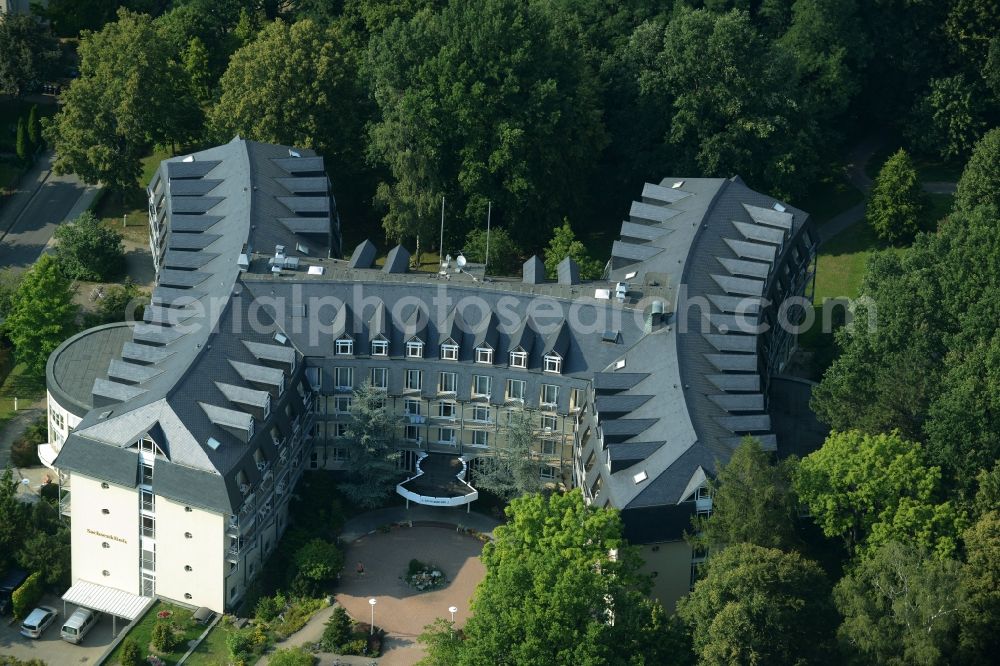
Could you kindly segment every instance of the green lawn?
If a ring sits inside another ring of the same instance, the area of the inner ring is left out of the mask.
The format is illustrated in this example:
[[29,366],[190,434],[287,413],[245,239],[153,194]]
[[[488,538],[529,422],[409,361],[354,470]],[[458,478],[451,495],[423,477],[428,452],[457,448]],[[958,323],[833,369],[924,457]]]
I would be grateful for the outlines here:
[[806,195],[791,202],[795,206],[807,212],[818,224],[822,224],[864,200],[864,194],[853,186],[843,176],[837,174],[825,178],[817,182]]
[[[14,397],[18,398],[19,406],[22,409],[29,407],[33,403],[39,403],[44,404],[45,392],[45,383],[44,376],[38,377],[29,374],[24,364],[18,364],[13,367],[0,384],[0,425],[13,417]],[[7,355],[11,351],[5,350],[1,354]]]
[[[133,639],[138,645],[142,655],[154,653],[150,644],[153,627],[159,619],[156,614],[166,609],[174,614],[169,618],[181,631],[178,647],[172,652],[158,655],[167,665],[176,664],[188,649],[188,641],[195,639],[204,631],[205,627],[191,620],[192,611],[188,609],[161,601],[157,601],[147,612],[145,616],[130,630],[128,637]],[[119,664],[121,644],[104,663],[111,664]],[[217,659],[214,663],[218,664],[226,662]]]
[[[142,174],[136,188],[124,194],[109,193],[102,197],[95,210],[95,214],[106,225],[120,232],[130,240],[144,244],[148,242],[148,208],[145,188],[162,160],[170,156],[169,151],[159,150],[142,159]],[[123,216],[127,216],[125,226],[123,226]]]
[[227,639],[232,630],[232,626],[220,621],[216,625],[203,641],[187,660],[184,664],[194,666],[216,666],[227,663],[229,652],[227,644]]
[[[820,247],[817,264],[816,287],[814,301],[817,305],[822,304],[824,298],[856,297],[861,283],[868,258],[875,249],[889,249],[889,245],[879,240],[867,220],[862,220]],[[902,251],[897,248],[892,251]]]

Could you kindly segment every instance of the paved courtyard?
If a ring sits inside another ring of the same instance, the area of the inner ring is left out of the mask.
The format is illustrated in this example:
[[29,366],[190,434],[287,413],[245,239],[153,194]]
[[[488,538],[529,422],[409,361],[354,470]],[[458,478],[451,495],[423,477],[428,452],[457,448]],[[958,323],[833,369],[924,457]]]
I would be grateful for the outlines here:
[[[9,615],[2,618],[0,622],[0,655],[12,656],[24,660],[39,659],[52,666],[59,666],[73,664],[94,664],[113,639],[111,618],[106,615],[102,616],[80,645],[74,645],[60,639],[60,629],[68,614],[72,614],[76,609],[75,605],[67,603],[65,614],[62,599],[47,594],[40,603],[55,608],[59,613],[58,619],[46,629],[41,638],[33,640],[19,635],[20,624],[13,621]],[[119,632],[127,622],[121,619],[118,623]]]
[[[368,599],[374,597],[377,601],[375,609],[375,624],[398,637],[414,637],[437,618],[448,617],[449,606],[457,606],[456,624],[462,626],[469,616],[469,604],[476,586],[486,573],[479,557],[484,546],[478,539],[456,531],[454,527],[417,526],[397,528],[388,533],[379,532],[362,537],[348,546],[345,553],[346,563],[336,597],[353,618],[368,622],[371,612]],[[445,588],[420,593],[403,580],[411,558],[433,565],[444,573],[449,582]],[[358,561],[364,564],[364,574],[359,574],[356,570]]]

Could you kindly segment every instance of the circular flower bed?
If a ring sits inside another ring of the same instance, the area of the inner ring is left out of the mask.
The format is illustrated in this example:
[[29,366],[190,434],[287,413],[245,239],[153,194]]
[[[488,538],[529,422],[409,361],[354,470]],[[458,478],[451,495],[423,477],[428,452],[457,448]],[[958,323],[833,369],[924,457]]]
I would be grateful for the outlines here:
[[419,591],[424,591],[436,589],[447,585],[447,580],[442,571],[438,568],[432,565],[413,559],[409,564],[407,573],[404,578],[407,583]]

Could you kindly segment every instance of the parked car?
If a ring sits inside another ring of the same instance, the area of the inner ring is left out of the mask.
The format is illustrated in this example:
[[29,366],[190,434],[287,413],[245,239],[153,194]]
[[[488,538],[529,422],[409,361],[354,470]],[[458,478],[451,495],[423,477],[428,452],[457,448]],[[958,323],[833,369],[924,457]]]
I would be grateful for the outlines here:
[[96,623],[100,614],[85,608],[78,608],[66,621],[62,627],[60,635],[62,639],[75,644],[79,644]]
[[47,627],[53,623],[58,616],[58,611],[50,607],[40,606],[33,610],[22,623],[20,633],[29,638],[35,639],[39,638]]
[[25,581],[28,577],[28,573],[20,569],[11,569],[0,580],[0,615],[4,615],[11,610],[12,595]]

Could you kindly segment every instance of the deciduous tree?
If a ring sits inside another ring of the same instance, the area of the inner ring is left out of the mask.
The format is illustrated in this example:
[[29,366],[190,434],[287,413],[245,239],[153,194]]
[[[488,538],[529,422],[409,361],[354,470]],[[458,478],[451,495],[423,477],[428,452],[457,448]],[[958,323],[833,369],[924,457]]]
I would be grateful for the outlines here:
[[989,664],[1000,651],[1000,636],[996,631],[1000,618],[1000,512],[997,508],[1000,504],[994,502],[992,510],[983,514],[963,535],[966,554],[966,563],[962,570],[962,585],[967,599],[961,614],[960,649],[966,664]]
[[831,649],[832,630],[836,623],[836,614],[830,596],[830,585],[819,565],[796,554],[744,543],[731,546],[709,558],[704,575],[696,584],[690,595],[678,603],[678,614],[692,633],[694,649],[699,665],[718,666],[765,664],[812,664],[837,663]]
[[941,500],[941,469],[928,464],[925,451],[919,443],[906,440],[897,433],[870,435],[856,431],[832,432],[820,449],[802,459],[795,480],[796,492],[826,536],[844,538],[849,548],[868,551],[890,541],[913,543],[945,558],[955,553],[956,543],[963,521],[952,502]]
[[430,663],[462,665],[485,664],[528,666],[560,664],[679,664],[662,608],[647,597],[651,581],[639,571],[640,561],[634,549],[623,540],[621,521],[615,509],[587,506],[579,490],[549,497],[533,494],[513,500],[507,510],[509,521],[495,530],[495,541],[485,546],[482,558],[487,572],[472,601],[473,614],[466,625],[461,642],[442,638],[440,634],[452,628],[441,622],[428,641]]
[[908,131],[911,144],[922,152],[940,157],[946,160],[965,159],[985,128],[984,109],[981,101],[982,93],[961,74],[931,79],[928,92],[917,103],[912,111]]
[[524,494],[536,492],[542,488],[539,472],[539,463],[534,450],[535,439],[533,417],[525,410],[509,411],[509,423],[504,427],[502,443],[497,442],[490,454],[477,458],[475,485],[507,501]]
[[58,242],[55,255],[58,261],[60,270],[65,276],[75,280],[106,281],[117,277],[124,270],[124,252],[123,237],[119,232],[104,225],[90,211],[86,211],[71,223],[59,225],[53,235]]
[[72,300],[73,295],[69,280],[60,274],[57,261],[51,255],[42,255],[21,281],[11,300],[11,306],[3,325],[5,332],[15,347],[15,357],[26,364],[31,372],[42,375],[49,356],[74,330],[77,307]]
[[588,174],[605,143],[594,76],[576,41],[557,29],[544,4],[514,0],[487,0],[474,4],[451,1],[438,12],[422,9],[407,21],[396,21],[371,39],[370,74],[381,117],[371,128],[370,153],[392,175],[378,187],[377,199],[386,212],[382,222],[389,238],[432,236],[442,193],[462,212],[451,226],[462,238],[473,220],[484,220],[490,200],[494,219],[522,244],[541,242],[558,218],[580,205],[580,183]]
[[140,171],[140,156],[151,143],[169,144],[188,141],[200,127],[200,111],[190,92],[186,74],[178,61],[178,55],[162,37],[150,16],[120,10],[117,21],[107,24],[100,32],[84,34],[79,46],[81,75],[62,93],[62,108],[46,125],[42,133],[57,153],[53,168],[59,173],[73,172],[89,183],[103,183],[119,191],[135,187]]
[[583,243],[577,239],[570,225],[569,220],[564,218],[562,225],[555,228],[544,253],[544,262],[548,278],[556,278],[558,265],[567,257],[572,258],[578,265],[581,279],[599,279],[604,270],[600,262],[590,257]]
[[[499,227],[493,227],[489,234],[489,264],[488,269],[490,273],[502,275],[512,275],[517,273],[520,267],[520,257],[521,251],[506,229]],[[469,232],[462,248],[467,258],[472,261],[481,263],[486,260],[487,238],[487,231],[482,228],[476,228]]]
[[48,27],[37,17],[31,14],[8,12],[0,16],[0,93],[17,97],[25,93],[33,91],[36,87],[51,76],[59,56],[57,44]]
[[954,560],[934,557],[915,545],[889,541],[872,551],[839,581],[834,590],[835,604],[844,619],[837,632],[845,654],[858,664],[908,664],[932,666],[953,663],[957,641],[960,613],[963,603],[963,593],[960,583],[960,564]]
[[891,156],[882,167],[873,184],[866,212],[868,220],[880,238],[892,242],[896,242],[911,239],[919,229],[919,223],[926,204],[917,172],[910,157],[905,150],[901,149]]

